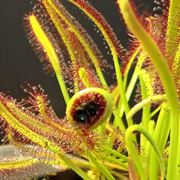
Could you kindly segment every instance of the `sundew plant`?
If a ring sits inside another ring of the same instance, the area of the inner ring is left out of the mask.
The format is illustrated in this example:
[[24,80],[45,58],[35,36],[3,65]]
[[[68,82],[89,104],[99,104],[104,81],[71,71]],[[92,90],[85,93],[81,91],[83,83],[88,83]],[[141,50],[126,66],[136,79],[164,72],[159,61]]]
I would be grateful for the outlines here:
[[[157,179],[180,180],[180,75],[180,0],[158,0],[154,1],[155,6],[151,12],[140,15],[138,6],[134,1],[122,0],[112,0],[112,4],[116,2],[120,17],[126,26],[130,40],[127,48],[123,47],[110,26],[101,13],[92,6],[88,0],[67,0],[94,24],[106,43],[110,51],[116,82],[112,85],[106,81],[106,73],[110,67],[94,41],[79,22],[64,6],[61,0],[40,0],[34,6],[31,13],[25,17],[26,30],[29,40],[46,69],[53,71],[66,105],[66,117],[58,117],[49,103],[48,97],[40,86],[34,86],[27,84],[23,86],[28,97],[20,102],[4,93],[0,93],[0,122],[4,135],[4,142],[0,148],[0,179],[27,179],[64,171],[71,169],[85,180],[96,179],[105,180],[124,179],[159,180]],[[157,8],[159,13],[151,13]],[[135,119],[137,113],[139,114]]]

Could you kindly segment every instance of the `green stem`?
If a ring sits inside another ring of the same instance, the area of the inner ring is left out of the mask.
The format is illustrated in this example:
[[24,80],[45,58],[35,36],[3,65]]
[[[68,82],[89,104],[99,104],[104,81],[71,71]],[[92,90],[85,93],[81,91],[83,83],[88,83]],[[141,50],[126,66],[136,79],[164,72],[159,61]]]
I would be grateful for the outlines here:
[[151,112],[150,117],[151,118],[154,116],[161,110],[162,104],[161,104]]
[[166,98],[166,96],[164,95],[153,95],[155,96],[151,96],[143,100],[139,103],[137,104],[132,108],[131,108],[130,112],[129,112],[127,117],[129,118],[134,116],[135,112],[136,113],[145,106],[151,103],[153,103],[167,99]]
[[111,173],[110,172],[105,166],[101,164],[99,160],[96,158],[94,154],[91,153],[93,152],[88,152],[88,155],[89,159],[95,166],[104,176],[110,180],[115,180]]
[[103,147],[104,151],[109,154],[113,154],[111,155],[118,157],[124,161],[127,162],[128,160],[128,158],[124,155],[112,149],[105,147]]
[[[150,105],[149,103],[144,106],[143,107],[142,117],[141,122],[142,126],[146,129],[148,129],[148,126],[150,118]],[[145,83],[143,79],[142,75],[139,75],[140,82],[141,92],[142,100],[146,99],[147,97],[148,99],[148,94]],[[144,149],[146,143],[146,139],[142,136],[140,138],[140,143],[142,148]]]
[[131,31],[140,42],[142,46],[142,47],[147,53],[158,72],[166,93],[167,95],[168,104],[170,108],[171,114],[170,121],[171,119],[171,125],[170,144],[170,148],[168,162],[167,178],[168,180],[173,179],[177,179],[178,167],[178,163],[177,156],[178,152],[179,134],[179,111],[178,107],[179,109],[177,94],[174,82],[172,76],[171,72],[170,72],[166,62],[167,62],[165,58],[164,58],[157,45],[153,40],[151,37],[145,30],[138,20],[132,9],[131,4],[130,6],[129,0],[118,0],[118,3],[126,23]]
[[138,155],[133,142],[132,139],[134,137],[133,133],[134,131],[138,131],[144,135],[147,139],[151,145],[155,152],[158,159],[161,170],[162,178],[163,179],[165,172],[165,166],[163,160],[163,159],[159,150],[157,146],[157,145],[152,137],[147,131],[148,130],[144,129],[141,125],[134,125],[130,127],[129,127],[126,132],[125,137],[126,142],[127,146],[128,152],[130,156],[134,162],[135,165],[137,169],[137,171],[140,176],[141,180],[143,180],[147,179],[146,177],[145,170],[142,165],[141,161]]
[[60,153],[57,155],[66,163],[68,167],[72,169],[74,171],[85,180],[91,180],[87,174],[72,162],[69,158],[64,155]]
[[130,70],[132,66],[132,64],[135,60],[136,56],[137,58],[138,53],[140,53],[141,47],[139,46],[132,55],[128,61],[128,62],[127,66],[125,70],[123,82],[124,86],[124,88],[126,88],[128,76],[129,76]]
[[[170,128],[169,113],[167,109],[167,105],[165,104],[164,103],[159,114],[158,118],[154,133],[155,142],[158,144],[158,147],[161,153],[163,153],[163,150],[166,144],[169,133]],[[158,171],[159,169],[156,155],[152,152],[151,151],[150,161],[149,176],[150,180],[158,179]]]
[[106,162],[104,161],[112,163],[116,165],[116,167],[120,167],[117,169],[121,170],[125,170],[128,171],[128,163],[125,163],[121,162],[121,160],[111,156],[101,156],[103,157],[99,156],[99,157],[102,162]]
[[[140,69],[146,57],[144,54],[144,52],[143,52],[139,55],[138,60],[138,61],[136,65],[135,69],[133,73],[129,84],[126,91],[126,96],[127,100],[129,100],[131,96],[134,89],[135,85],[137,82],[138,76],[138,72]],[[120,116],[121,118],[124,112],[124,107],[122,106],[123,102],[119,101],[118,107],[120,110]],[[124,80],[127,81],[126,78],[128,77],[124,77]]]
[[[118,86],[121,97],[122,102],[124,107],[126,116],[127,116],[127,113],[128,115],[130,109],[128,103],[127,98],[126,100],[125,90],[123,85],[122,76],[120,69],[120,65],[119,64],[118,59],[114,58],[114,63],[116,76],[117,78]],[[131,126],[133,123],[132,119],[130,117],[127,121],[128,126]]]
[[[154,120],[150,120],[148,126],[148,131],[153,138],[155,128],[155,124]],[[147,159],[148,157],[147,164],[149,164],[150,156],[149,158],[151,148],[150,143],[146,143],[145,150],[145,154],[148,156]]]
[[136,148],[135,149],[133,138],[134,140],[134,135],[132,138],[132,132],[135,130],[131,128],[134,128],[134,124],[133,126],[129,127],[126,131],[125,137],[126,143],[127,148],[130,159],[132,159],[133,163],[136,167],[137,172],[139,175],[141,180],[146,180],[146,178],[145,171],[138,155]]
[[125,133],[125,126],[123,122],[121,116],[120,118],[118,109],[115,109],[113,112],[114,118],[113,125],[114,127],[118,127],[120,130],[121,131],[123,132],[121,133]]
[[126,174],[123,175],[123,172],[122,174],[112,170],[112,174],[120,180],[127,180],[128,179]]

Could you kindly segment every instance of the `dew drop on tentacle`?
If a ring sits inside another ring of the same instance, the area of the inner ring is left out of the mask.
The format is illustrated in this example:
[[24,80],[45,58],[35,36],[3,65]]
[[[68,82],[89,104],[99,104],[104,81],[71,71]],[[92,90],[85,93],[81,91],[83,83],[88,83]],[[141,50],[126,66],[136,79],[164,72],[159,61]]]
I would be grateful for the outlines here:
[[96,127],[103,122],[108,119],[111,115],[113,103],[113,99],[111,95],[107,91],[100,88],[88,88],[83,90],[82,90],[74,95],[71,99],[67,106],[67,107],[66,111],[67,119],[75,125],[77,125],[84,129],[91,129]]

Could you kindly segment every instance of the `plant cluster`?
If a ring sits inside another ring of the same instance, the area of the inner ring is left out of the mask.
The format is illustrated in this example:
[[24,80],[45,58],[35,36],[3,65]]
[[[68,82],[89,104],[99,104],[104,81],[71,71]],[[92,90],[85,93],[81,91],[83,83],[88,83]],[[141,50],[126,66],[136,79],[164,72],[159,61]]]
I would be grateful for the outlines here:
[[[66,105],[66,114],[65,118],[59,118],[53,110],[43,89],[39,86],[33,86],[26,84],[23,90],[28,94],[28,98],[19,102],[10,96],[0,93],[0,119],[1,127],[4,131],[4,144],[0,148],[1,153],[12,154],[5,158],[0,157],[0,179],[23,179],[36,177],[41,175],[54,173],[71,169],[85,180],[96,179],[104,180],[125,179],[139,179],[144,180],[149,179],[154,180],[159,179],[176,180],[180,179],[180,78],[180,46],[179,42],[180,30],[180,0],[154,1],[158,8],[162,11],[158,14],[154,13],[142,17],[139,13],[137,7],[133,1],[123,0],[112,1],[117,4],[117,8],[123,19],[129,33],[133,39],[130,50],[125,49],[119,42],[114,32],[101,13],[96,10],[87,0],[68,0],[92,21],[106,42],[111,53],[117,83],[111,86],[107,83],[103,69],[108,69],[108,65],[97,46],[79,22],[70,14],[59,0],[41,0],[34,7],[32,11],[26,18],[28,39],[43,63],[45,68],[54,72]],[[134,115],[141,111],[138,122],[134,120]],[[135,99],[134,104],[130,103],[130,99]],[[10,153],[13,149],[14,154]]]

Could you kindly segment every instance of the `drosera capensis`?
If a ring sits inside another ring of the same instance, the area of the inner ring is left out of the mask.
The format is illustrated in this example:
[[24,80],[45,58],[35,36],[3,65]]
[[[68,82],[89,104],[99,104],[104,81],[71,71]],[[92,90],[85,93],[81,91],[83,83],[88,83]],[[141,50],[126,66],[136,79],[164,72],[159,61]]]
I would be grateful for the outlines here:
[[[91,5],[91,1],[77,0],[68,0],[68,3],[82,12],[81,16],[87,17],[94,25],[108,46],[114,68],[116,83],[110,84],[106,79],[106,72],[109,66],[102,66],[105,58],[104,53],[99,50],[96,42],[85,29],[88,28],[78,22],[78,17],[71,16],[71,9],[67,10],[63,1],[53,0],[40,0],[34,6],[30,14],[25,17],[27,36],[32,46],[45,66],[45,69],[52,70],[56,76],[60,91],[66,104],[65,117],[58,117],[48,101],[48,97],[40,86],[34,86],[26,84],[23,88],[28,97],[20,102],[4,93],[0,93],[0,125],[4,132],[4,142],[0,149],[1,153],[9,152],[11,156],[0,156],[0,179],[15,177],[16,179],[34,177],[42,174],[47,175],[71,169],[82,178],[86,180],[95,179],[131,179],[154,180],[159,179],[176,180],[180,179],[180,121],[180,78],[179,69],[180,47],[179,43],[180,35],[179,21],[180,17],[179,9],[180,4],[179,0],[170,0],[166,1],[160,0],[155,1],[151,12],[144,12],[145,17],[138,12],[138,5],[129,0],[113,0],[112,5],[117,4],[116,9],[127,28],[130,39],[127,49],[121,44],[113,30],[102,14],[96,8]],[[153,12],[157,9],[162,11]],[[10,152],[16,150],[15,154]],[[26,171],[30,170],[31,175]]]

